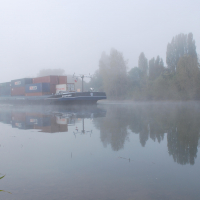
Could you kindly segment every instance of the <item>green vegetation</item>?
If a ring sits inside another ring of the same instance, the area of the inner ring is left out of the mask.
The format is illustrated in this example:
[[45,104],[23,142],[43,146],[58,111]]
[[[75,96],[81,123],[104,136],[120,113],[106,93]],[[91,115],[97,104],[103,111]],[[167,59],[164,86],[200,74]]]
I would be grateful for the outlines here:
[[127,61],[124,61],[123,54],[115,49],[111,49],[110,54],[102,53],[99,63],[99,68],[96,72],[91,80],[88,84],[88,88],[93,87],[98,91],[104,91],[107,93],[108,99],[121,99],[144,100],[142,101],[151,100],[200,100],[200,74],[198,58],[196,50],[195,42],[193,38],[193,33],[187,34],[180,34],[174,37],[171,42],[167,45],[166,58],[166,62],[167,66],[164,66],[163,60],[158,55],[156,58],[152,58],[148,61],[143,52],[139,55],[138,63],[138,67],[135,67],[127,71]]
[[[6,192],[11,194],[11,193],[4,190],[0,190],[0,192]],[[1,176],[0,174],[0,179],[2,179],[6,176],[5,175]]]

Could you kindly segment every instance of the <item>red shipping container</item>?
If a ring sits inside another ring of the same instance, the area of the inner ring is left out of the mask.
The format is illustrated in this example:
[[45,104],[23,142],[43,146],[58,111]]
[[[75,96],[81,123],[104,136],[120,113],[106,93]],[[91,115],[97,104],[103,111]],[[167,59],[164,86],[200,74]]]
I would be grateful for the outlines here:
[[39,93],[26,93],[25,96],[37,96],[50,95],[53,93],[49,92],[41,92]]
[[26,116],[30,116],[33,117],[31,116],[36,117],[45,117],[45,115],[40,113],[31,113],[27,112],[26,115]]
[[24,113],[12,113],[12,120],[17,121],[23,121],[24,122],[26,118],[26,114]]
[[55,94],[56,92],[56,85],[55,84],[51,84],[50,87],[50,94]]
[[62,132],[68,132],[68,126],[66,125],[54,125],[42,127],[38,126],[37,127],[35,124],[34,129],[38,129],[42,131],[39,132],[53,133]]
[[33,83],[47,83],[54,84],[58,84],[58,76],[43,76],[45,77],[41,77],[33,78]]
[[59,83],[57,84],[67,84],[67,76],[58,76],[58,79]]
[[11,96],[24,96],[25,94],[25,87],[15,87],[17,88],[12,88],[11,91]]

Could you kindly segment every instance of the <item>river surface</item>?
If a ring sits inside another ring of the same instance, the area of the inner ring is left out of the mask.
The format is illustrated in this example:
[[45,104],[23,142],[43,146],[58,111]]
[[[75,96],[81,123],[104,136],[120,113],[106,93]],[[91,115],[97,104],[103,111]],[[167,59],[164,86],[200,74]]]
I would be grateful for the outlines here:
[[194,102],[185,103],[133,103],[128,104],[110,103],[89,107],[78,107],[72,108],[58,107],[28,107],[0,106],[0,199],[5,200],[94,200],[129,200],[138,199],[144,200],[148,199],[157,200],[178,199],[182,200],[189,199],[200,199],[200,157],[199,153],[200,123],[200,103]]

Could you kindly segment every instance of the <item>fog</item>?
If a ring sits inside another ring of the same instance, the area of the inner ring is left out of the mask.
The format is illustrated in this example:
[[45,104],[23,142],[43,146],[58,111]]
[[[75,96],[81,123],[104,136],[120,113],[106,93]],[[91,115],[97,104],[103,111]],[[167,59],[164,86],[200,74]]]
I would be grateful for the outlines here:
[[128,62],[129,69],[138,65],[138,56],[143,51],[148,59],[160,55],[165,63],[167,43],[172,41],[172,37],[180,33],[189,34],[187,33],[192,32],[196,43],[197,53],[199,52],[200,40],[198,36],[200,35],[200,29],[198,19],[200,19],[200,14],[199,10],[200,2],[196,0],[192,1],[179,0],[175,1],[170,0],[166,1],[155,1],[141,0],[133,1],[129,0],[125,1],[113,0],[108,1],[104,0],[99,1],[85,0],[86,1],[76,0],[72,1],[66,0],[36,0],[32,1],[20,0],[1,0],[0,7],[0,52],[1,56],[0,61],[1,70],[0,77],[0,82],[11,81],[9,80],[26,77],[35,77],[41,69],[50,68],[50,69],[61,68],[65,70],[66,74],[80,73],[93,74],[97,68],[102,51],[109,53],[111,48],[115,48],[119,51],[123,53],[124,57]]

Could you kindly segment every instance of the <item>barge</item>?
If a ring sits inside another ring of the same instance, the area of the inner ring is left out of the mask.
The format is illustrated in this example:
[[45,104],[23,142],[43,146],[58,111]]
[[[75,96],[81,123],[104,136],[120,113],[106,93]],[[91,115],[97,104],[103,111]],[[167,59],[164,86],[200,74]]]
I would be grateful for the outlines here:
[[52,104],[61,105],[82,104],[96,104],[98,100],[106,99],[106,94],[103,92],[69,92],[65,93],[52,95],[30,96],[1,96],[0,99],[0,103],[5,104],[32,104],[30,105],[37,104],[41,104],[48,105]]
[[106,99],[106,92],[96,92],[92,91],[84,92],[76,92],[74,83],[67,83],[67,76],[47,76],[45,77],[41,77],[30,79],[32,78],[28,78],[13,80],[10,82],[0,84],[0,103],[3,104],[22,104],[22,105],[26,104],[47,105],[54,104],[58,105],[85,104],[89,105],[92,104],[96,104],[98,100]]

